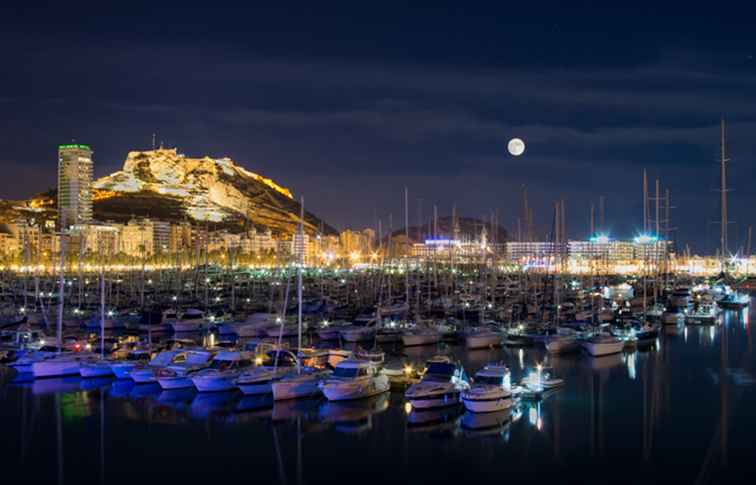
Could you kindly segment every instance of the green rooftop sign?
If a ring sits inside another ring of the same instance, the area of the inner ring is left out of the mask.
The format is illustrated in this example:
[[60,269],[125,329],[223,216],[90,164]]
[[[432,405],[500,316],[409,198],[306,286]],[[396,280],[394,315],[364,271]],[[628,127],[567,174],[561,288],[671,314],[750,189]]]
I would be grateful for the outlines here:
[[66,144],[64,145],[59,145],[59,150],[70,149],[81,149],[88,150],[92,151],[88,145],[78,144]]

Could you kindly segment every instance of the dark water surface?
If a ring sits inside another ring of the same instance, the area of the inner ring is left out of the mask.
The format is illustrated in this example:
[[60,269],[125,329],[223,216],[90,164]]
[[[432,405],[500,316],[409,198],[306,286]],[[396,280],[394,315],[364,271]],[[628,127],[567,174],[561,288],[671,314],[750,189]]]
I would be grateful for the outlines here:
[[[567,385],[538,403],[521,403],[508,423],[499,416],[475,417],[453,409],[424,415],[407,414],[401,392],[359,402],[336,404],[322,400],[274,403],[270,399],[246,398],[237,393],[198,394],[193,391],[162,392],[157,385],[135,386],[129,382],[69,378],[20,383],[4,368],[0,388],[0,453],[2,482],[99,483],[277,483],[296,484],[349,482],[357,484],[396,482],[442,483],[552,481],[592,483],[674,481],[689,483],[755,480],[756,451],[751,445],[756,432],[756,395],[753,383],[754,359],[748,312],[726,314],[720,325],[667,328],[654,348],[596,359],[580,354],[549,359],[551,364]],[[469,375],[489,361],[505,361],[517,380],[525,368],[545,359],[540,349],[504,349],[468,352],[460,345],[450,349],[463,362]],[[435,348],[407,350],[410,359],[420,362],[436,353]]]

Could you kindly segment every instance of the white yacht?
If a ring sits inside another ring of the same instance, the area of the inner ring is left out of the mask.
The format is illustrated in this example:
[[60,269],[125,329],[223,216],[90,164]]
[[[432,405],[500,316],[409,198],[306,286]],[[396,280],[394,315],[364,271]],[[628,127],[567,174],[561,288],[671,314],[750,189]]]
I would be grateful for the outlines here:
[[7,365],[16,370],[17,373],[22,374],[32,373],[32,364],[57,357],[59,354],[56,347],[52,346],[44,346],[38,350],[27,352],[23,355]]
[[243,372],[253,365],[251,357],[248,353],[241,352],[224,351],[215,356],[209,367],[192,374],[191,379],[197,390],[201,392],[226,391],[232,390],[237,387],[235,381]]
[[389,378],[381,372],[379,364],[372,361],[364,360],[348,359],[339,362],[330,378],[320,382],[319,387],[329,401],[337,401],[358,399],[370,397],[387,392],[390,388]]
[[58,356],[33,363],[31,369],[35,378],[58,377],[74,375],[80,375],[80,368],[83,363],[95,361],[98,357],[90,353],[70,352],[72,353],[64,353]]
[[184,355],[184,359],[174,358],[170,365],[156,370],[157,381],[163,390],[190,388],[194,385],[190,377],[193,373],[208,367],[215,353],[204,350],[189,350],[182,353]]
[[591,337],[580,342],[581,346],[592,356],[596,357],[614,354],[622,352],[625,345],[624,341],[612,335],[603,333],[599,333]]
[[172,322],[171,325],[175,333],[197,332],[202,330],[207,327],[208,323],[204,313],[200,310],[196,309],[188,309],[184,311],[179,319]]
[[445,356],[438,356],[433,358],[426,363],[426,369],[421,381],[410,386],[405,393],[405,398],[414,409],[428,409],[455,405],[459,403],[460,394],[469,388],[469,384],[463,379],[464,370]]
[[484,413],[502,411],[511,408],[514,402],[511,386],[511,375],[509,370],[505,365],[489,364],[477,372],[474,378],[472,387],[468,390],[462,393],[461,399],[467,411],[475,413]]
[[685,322],[692,324],[715,324],[718,313],[716,305],[713,303],[700,303],[695,306],[685,314]]

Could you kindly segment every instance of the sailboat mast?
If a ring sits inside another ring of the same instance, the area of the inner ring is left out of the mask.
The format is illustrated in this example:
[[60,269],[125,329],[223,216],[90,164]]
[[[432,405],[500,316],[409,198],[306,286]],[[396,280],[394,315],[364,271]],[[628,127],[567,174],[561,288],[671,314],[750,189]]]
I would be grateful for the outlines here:
[[644,168],[643,175],[643,228],[644,234],[647,234],[649,230],[649,213],[648,184],[647,173]]
[[60,217],[61,232],[60,233],[60,263],[59,286],[59,300],[57,322],[57,350],[59,354],[62,350],[62,332],[64,308],[65,274],[65,211],[59,211]]
[[726,162],[728,161],[726,157],[726,128],[724,119],[722,119],[720,126],[721,131],[720,150],[720,180],[721,184],[720,191],[721,222],[720,245],[720,254],[722,269],[724,271],[724,264],[728,249],[728,207],[726,181],[727,174],[726,169]]
[[[410,243],[409,236],[409,225],[408,218],[409,220],[408,210],[408,188],[405,186],[404,193],[405,217],[405,231],[406,243],[409,247]],[[409,306],[410,298],[409,277],[408,255],[405,255],[405,300],[407,305]]]
[[[304,255],[306,247],[304,243],[303,225],[304,217],[304,198],[300,196],[300,220],[298,232],[299,234],[299,242],[302,246],[297,272],[297,287],[298,309],[298,352],[301,352],[302,344],[302,273],[305,260]],[[300,367],[299,358],[297,358],[297,368],[299,373]]]

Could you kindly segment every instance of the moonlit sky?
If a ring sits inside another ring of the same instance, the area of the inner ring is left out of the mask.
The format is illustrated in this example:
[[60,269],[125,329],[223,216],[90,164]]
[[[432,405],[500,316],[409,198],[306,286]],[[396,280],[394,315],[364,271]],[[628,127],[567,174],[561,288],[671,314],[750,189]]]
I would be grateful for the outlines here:
[[[120,8],[103,1],[89,6],[69,2],[48,8],[0,7],[0,49],[4,65],[0,83],[0,162],[5,169],[0,181],[0,198],[21,198],[55,185],[56,144],[75,140],[93,146],[97,176],[119,169],[129,150],[150,148],[152,134],[190,156],[227,156],[305,196],[308,208],[338,228],[372,226],[376,216],[398,228],[403,217],[403,186],[409,186],[411,223],[416,222],[419,198],[427,217],[436,203],[440,214],[449,214],[454,204],[462,215],[481,217],[498,208],[504,225],[513,232],[521,209],[521,186],[527,184],[538,233],[545,237],[551,223],[550,207],[557,198],[565,198],[570,238],[586,237],[590,204],[605,195],[607,229],[615,237],[632,237],[641,224],[641,169],[671,189],[677,238],[695,251],[711,251],[717,246],[719,118],[728,119],[731,196],[731,249],[744,244],[747,226],[754,223],[756,136],[756,38],[753,9],[715,8],[710,2],[676,7],[610,7],[606,3],[570,2],[570,8],[536,1],[520,7],[503,1],[487,9],[457,2],[421,9],[382,2],[316,3],[263,8],[224,8],[220,2],[185,2],[158,8],[136,1]],[[509,156],[506,142],[520,136],[528,147],[521,157]]]

